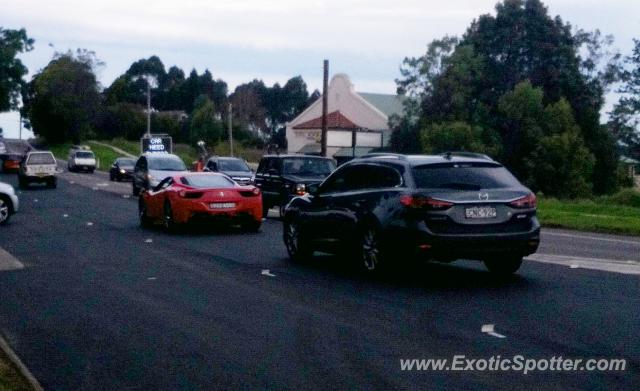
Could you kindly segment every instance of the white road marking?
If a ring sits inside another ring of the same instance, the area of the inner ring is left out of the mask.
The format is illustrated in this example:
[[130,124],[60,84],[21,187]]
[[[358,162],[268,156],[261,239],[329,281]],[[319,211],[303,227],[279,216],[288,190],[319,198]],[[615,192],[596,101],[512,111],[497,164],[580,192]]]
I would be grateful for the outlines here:
[[153,243],[153,239],[149,238],[144,241],[146,243]]
[[272,277],[275,277],[276,275],[271,273],[269,270],[270,269],[263,269],[261,273],[261,275]]
[[96,191],[100,189],[97,187],[92,187],[92,190]]
[[578,257],[561,255],[547,254],[541,254],[537,253],[526,257],[526,260],[544,263],[556,264],[576,268],[595,270],[617,273],[635,275],[640,275],[640,260],[636,261],[632,260],[618,260],[595,258]]
[[93,226],[93,222],[87,222],[86,225],[89,226]]
[[148,277],[147,280],[155,280],[158,278],[154,277]]
[[565,237],[581,239],[585,239],[601,241],[630,244],[640,246],[640,241],[636,241],[619,239],[607,238],[585,235],[569,234],[543,231],[542,233],[543,237],[545,235]]
[[495,325],[493,324],[486,324],[481,327],[481,332],[493,336],[497,338],[505,338],[507,337],[503,335],[496,332],[495,331]]
[[23,264],[16,258],[12,255],[1,248],[0,249],[0,272],[4,271],[19,270],[24,268],[24,264]]
[[130,198],[130,195],[126,194],[122,195],[122,197],[126,199]]
[[38,201],[38,199],[34,199],[34,202],[37,203]]
[[70,184],[75,184],[75,181],[69,181]]
[[68,214],[63,214],[63,218],[67,218],[68,216]]
[[110,185],[107,183],[98,183],[97,186],[102,187],[106,187]]

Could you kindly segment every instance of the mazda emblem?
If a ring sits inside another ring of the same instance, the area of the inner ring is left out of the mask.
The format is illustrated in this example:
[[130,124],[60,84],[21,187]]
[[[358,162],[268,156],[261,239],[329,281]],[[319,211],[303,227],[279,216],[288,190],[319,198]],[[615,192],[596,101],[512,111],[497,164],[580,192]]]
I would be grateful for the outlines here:
[[485,192],[481,192],[478,194],[479,200],[488,200],[489,198],[489,194]]

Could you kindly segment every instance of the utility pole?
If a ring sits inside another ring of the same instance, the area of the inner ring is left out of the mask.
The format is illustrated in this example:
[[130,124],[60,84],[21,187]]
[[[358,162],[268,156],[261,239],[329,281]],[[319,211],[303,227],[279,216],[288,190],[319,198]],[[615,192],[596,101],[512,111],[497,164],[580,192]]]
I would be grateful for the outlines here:
[[232,122],[232,105],[230,102],[228,105],[228,130],[229,140],[230,152],[230,156],[234,157],[233,148],[233,143]]
[[151,81],[147,80],[147,127],[146,136],[150,138],[151,133],[150,132],[150,119],[151,115],[150,108],[150,82]]
[[321,156],[326,157],[327,153],[327,127],[328,93],[328,79],[329,65],[329,61],[325,59],[324,61],[323,80],[322,113],[322,119],[321,142]]
[[22,118],[20,110],[19,113],[19,139],[22,140]]

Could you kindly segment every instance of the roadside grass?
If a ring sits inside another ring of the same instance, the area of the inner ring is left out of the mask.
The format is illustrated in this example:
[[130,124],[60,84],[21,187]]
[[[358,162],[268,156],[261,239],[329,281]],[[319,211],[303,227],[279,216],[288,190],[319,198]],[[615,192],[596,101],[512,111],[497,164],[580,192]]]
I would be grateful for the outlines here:
[[[90,143],[89,145],[96,156],[97,164],[97,169],[103,171],[107,171],[113,161],[121,155],[110,148]],[[72,143],[63,143],[61,144],[51,144],[46,147],[54,154],[57,159],[67,160]]]
[[32,387],[8,358],[1,349],[0,351],[0,391],[31,391]]
[[[194,161],[198,159],[198,153],[195,148],[187,144],[177,143],[173,145],[173,152],[183,160],[188,167],[190,167]],[[140,142],[128,140],[121,138],[117,138],[112,140],[106,140],[102,142],[121,149],[136,156],[140,155]]]
[[614,195],[598,197],[591,200],[562,200],[540,197],[538,204],[538,215],[542,225],[548,227],[556,227],[595,232],[635,235],[640,235],[640,193],[632,190],[624,190]]

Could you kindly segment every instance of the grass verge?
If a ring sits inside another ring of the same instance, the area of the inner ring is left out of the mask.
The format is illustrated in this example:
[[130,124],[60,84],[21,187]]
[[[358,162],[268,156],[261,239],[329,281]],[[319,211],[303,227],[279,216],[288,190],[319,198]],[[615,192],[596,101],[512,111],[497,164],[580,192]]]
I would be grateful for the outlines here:
[[30,391],[34,389],[31,386],[14,365],[8,358],[0,348],[0,391]]
[[[548,227],[556,227],[595,232],[635,235],[640,236],[640,208],[623,203],[615,203],[618,200],[627,198],[623,196],[615,195],[613,196],[600,197],[593,200],[579,200],[565,201],[549,198],[540,198],[538,204],[538,216],[542,225]],[[630,190],[623,191],[630,192]]]

